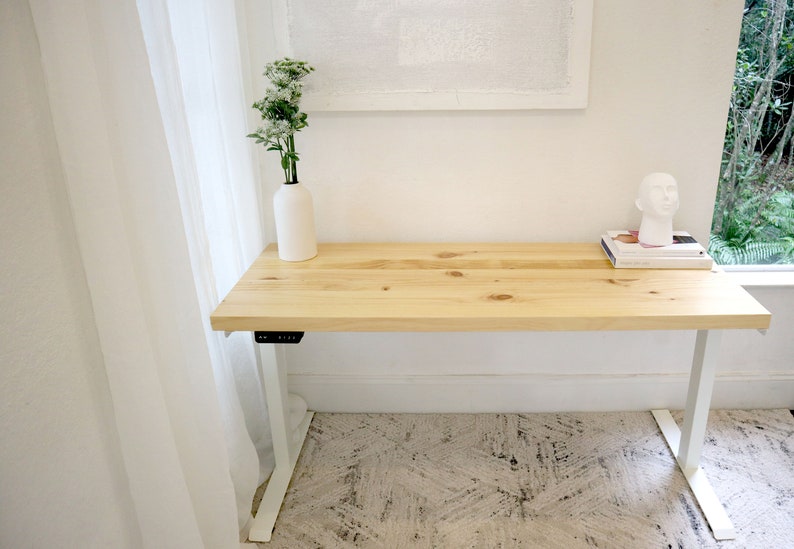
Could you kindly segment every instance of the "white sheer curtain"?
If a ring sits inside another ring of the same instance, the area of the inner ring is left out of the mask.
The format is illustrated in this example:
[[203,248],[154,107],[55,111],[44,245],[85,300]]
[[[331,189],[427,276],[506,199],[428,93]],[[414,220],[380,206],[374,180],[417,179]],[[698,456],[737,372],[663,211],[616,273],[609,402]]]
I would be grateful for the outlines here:
[[[194,277],[205,292],[206,317],[264,247],[258,180],[250,142],[245,136],[250,132],[246,117],[251,112],[242,82],[249,69],[241,65],[246,56],[240,50],[241,35],[236,24],[235,3],[231,0],[170,0],[166,3],[142,0],[138,4],[153,77],[182,201],[182,211],[193,246]],[[260,483],[270,471],[273,462],[267,413],[250,334],[233,334],[229,340],[217,347],[225,352],[215,363],[227,362],[220,375],[232,374],[248,429],[262,461]],[[217,333],[209,333],[213,339],[221,336]]]
[[142,537],[146,547],[233,547],[250,514],[251,496],[271,465],[267,419],[251,337],[238,333],[227,339],[210,329],[208,314],[263,246],[252,154],[244,138],[246,109],[233,0],[167,1],[141,0],[29,0],[39,40],[55,130],[104,357],[122,453]]

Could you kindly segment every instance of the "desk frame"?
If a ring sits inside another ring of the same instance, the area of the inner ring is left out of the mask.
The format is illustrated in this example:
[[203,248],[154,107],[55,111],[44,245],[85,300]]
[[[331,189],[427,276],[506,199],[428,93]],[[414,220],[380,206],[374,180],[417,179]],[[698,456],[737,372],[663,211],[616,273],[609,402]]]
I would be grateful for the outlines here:
[[[697,333],[683,424],[680,430],[668,410],[651,410],[716,539],[735,539],[735,528],[699,465],[702,451],[723,329],[767,329],[771,315],[739,286],[725,283],[724,273],[675,271],[666,276],[659,271],[635,270],[630,274],[614,270],[595,245],[554,244],[354,245],[321,245],[320,258],[301,264],[279,263],[274,246],[269,246],[211,317],[215,330],[301,330],[303,326],[320,331],[423,331],[560,330],[695,329]],[[283,344],[258,346],[274,446],[275,467],[248,537],[253,541],[269,541],[313,415],[309,412],[291,413]],[[351,296],[361,295],[360,307],[375,318],[334,317],[335,305],[349,304]],[[471,315],[456,297],[448,308],[438,295],[446,291],[473,291],[472,307],[483,312]],[[598,290],[599,295],[569,289],[596,279],[609,286],[642,285],[641,292],[634,289],[619,293],[613,288]],[[404,289],[416,305],[407,313],[398,312],[387,291],[393,287]],[[584,273],[579,278],[558,284],[568,289],[556,290],[550,274]],[[477,273],[488,271],[490,280],[459,285],[467,272]],[[319,289],[311,271],[324,270],[333,279]],[[435,302],[428,306],[421,305],[426,283],[433,285]],[[541,288],[551,296],[549,305],[533,303]],[[300,301],[317,301],[321,295],[320,313]],[[646,292],[655,302],[634,306],[635,300],[647,299]],[[439,274],[449,275],[453,281],[439,285]],[[344,275],[355,273],[372,275],[351,280]],[[493,272],[504,273],[505,282],[492,276]],[[505,302],[514,302],[514,307],[497,309]],[[574,310],[562,318],[557,310]],[[505,313],[502,318],[491,309]],[[583,299],[588,302],[572,307]]]
[[652,413],[678,464],[716,539],[721,540],[736,538],[735,528],[705,475],[700,462],[708,415],[716,371],[720,340],[722,335],[720,330],[700,330],[697,334],[687,397],[683,424],[680,430],[668,410],[653,410]]
[[275,465],[257,512],[248,535],[250,541],[269,542],[276,521],[313,416],[313,412],[297,413],[290,410],[290,396],[288,392],[285,354],[283,344],[257,344],[258,354],[267,404],[274,454]]

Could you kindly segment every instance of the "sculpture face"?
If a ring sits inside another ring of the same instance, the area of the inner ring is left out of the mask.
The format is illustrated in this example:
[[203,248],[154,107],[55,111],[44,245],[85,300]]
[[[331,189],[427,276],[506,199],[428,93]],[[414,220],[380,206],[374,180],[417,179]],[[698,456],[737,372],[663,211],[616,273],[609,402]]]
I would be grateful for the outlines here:
[[677,182],[671,175],[662,173],[654,173],[647,176],[642,180],[637,201],[637,207],[645,214],[662,217],[672,217],[679,207],[679,202]]

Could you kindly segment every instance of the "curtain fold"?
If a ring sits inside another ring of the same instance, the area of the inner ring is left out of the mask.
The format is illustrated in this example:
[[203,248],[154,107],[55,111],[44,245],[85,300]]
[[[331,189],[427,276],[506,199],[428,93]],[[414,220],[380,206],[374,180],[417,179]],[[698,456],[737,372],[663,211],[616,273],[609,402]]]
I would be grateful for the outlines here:
[[[208,317],[213,308],[232,287],[264,246],[259,207],[258,178],[247,136],[247,103],[243,87],[244,70],[234,2],[223,0],[170,0],[164,3],[140,0],[138,5],[153,78],[175,172],[192,257],[194,276],[200,291],[199,299],[203,306],[208,339],[213,341],[215,374],[227,418],[228,432],[245,425],[256,448],[259,461],[257,485],[265,479],[273,467],[272,446],[262,385],[250,334],[233,334],[224,341],[209,328]],[[237,489],[242,521],[249,509],[253,493],[248,478],[241,478]],[[232,452],[233,458],[243,463],[247,459],[243,453]],[[240,466],[232,468],[233,474],[242,475]],[[239,447],[236,437],[229,443]]]
[[[221,1],[180,2],[75,0],[30,0],[59,150],[104,359],[124,465],[144,547],[238,547],[240,529],[250,516],[251,498],[269,460],[265,407],[252,342],[244,333],[227,338],[209,328],[209,313],[263,246],[254,166],[244,140],[245,109],[233,3]],[[215,87],[218,78],[229,79]]]

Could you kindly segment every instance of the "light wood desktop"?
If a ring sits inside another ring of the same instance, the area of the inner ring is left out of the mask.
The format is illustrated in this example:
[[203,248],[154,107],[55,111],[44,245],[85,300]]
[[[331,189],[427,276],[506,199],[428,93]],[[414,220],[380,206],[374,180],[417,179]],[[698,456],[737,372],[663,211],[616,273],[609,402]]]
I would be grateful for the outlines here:
[[[748,293],[719,270],[666,270],[614,269],[597,244],[547,243],[402,243],[336,244],[320,244],[317,258],[295,264],[279,260],[274,244],[263,252],[211,316],[212,328],[223,331],[327,332],[512,331],[675,330],[697,330],[684,422],[680,431],[667,410],[652,411],[717,539],[735,538],[734,528],[699,466],[722,330],[769,328],[771,314]],[[250,534],[251,541],[268,541],[311,419],[311,411],[303,415],[297,428],[291,427],[283,348],[259,346],[277,465]]]

